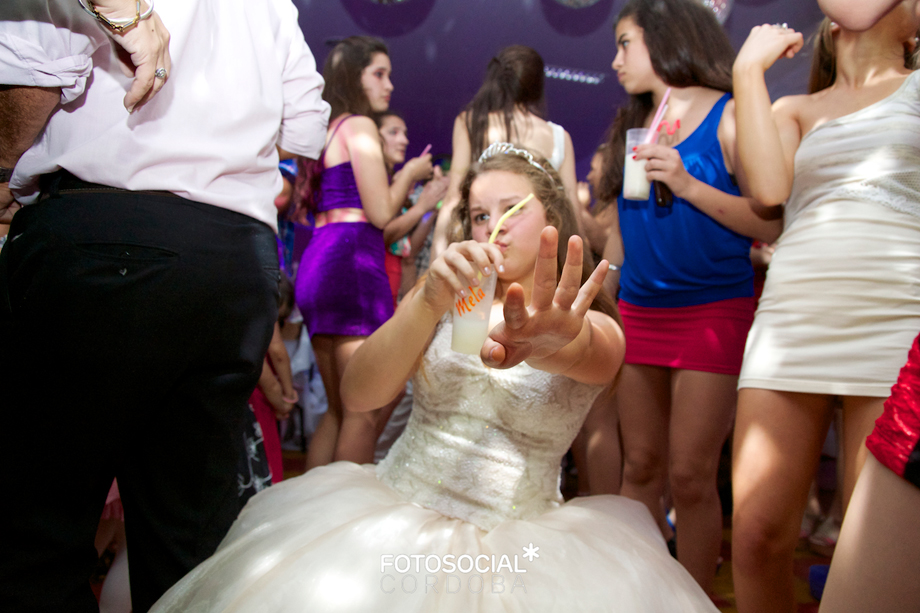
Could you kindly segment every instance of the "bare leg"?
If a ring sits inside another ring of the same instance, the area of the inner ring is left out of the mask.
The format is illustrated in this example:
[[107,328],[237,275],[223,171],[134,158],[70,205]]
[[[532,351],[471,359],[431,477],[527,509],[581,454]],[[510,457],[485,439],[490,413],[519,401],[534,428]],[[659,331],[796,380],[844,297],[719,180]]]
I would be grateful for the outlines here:
[[917,570],[920,566],[920,530],[917,530],[917,511],[920,507],[920,489],[899,477],[869,454],[862,472],[856,484],[834,555],[820,608],[820,613],[863,613],[869,611],[881,611],[893,613],[915,612],[920,610],[920,583],[917,579]]
[[744,613],[769,612],[793,612],[795,608],[793,588],[793,558],[810,485],[815,474],[821,450],[832,416],[827,397],[751,388],[740,389],[733,447],[733,475],[734,505],[732,547],[733,576],[738,610]]
[[842,466],[843,470],[842,506],[845,513],[860,472],[869,453],[865,445],[865,440],[873,430],[875,421],[883,414],[885,398],[877,397],[844,397],[843,402],[842,447],[843,453],[842,462],[838,461],[838,466]]
[[730,430],[735,412],[737,376],[687,370],[676,370],[672,377],[672,397],[670,435],[670,475],[671,491],[680,527],[676,534],[678,559],[705,591],[712,593],[722,536],[722,512],[717,487],[717,475],[721,451]]
[[670,403],[670,369],[652,366],[625,364],[616,396],[620,414],[624,462],[622,495],[645,503],[665,535],[669,532],[660,500],[668,477],[668,438]]
[[586,459],[587,481],[592,495],[605,494],[620,494],[623,461],[619,430],[619,418],[616,397],[609,389],[605,389],[598,397],[590,411],[582,431],[586,436]]
[[307,453],[306,470],[319,466],[323,466],[333,461],[338,436],[342,418],[342,411],[339,393],[339,381],[340,375],[337,371],[334,356],[335,337],[323,335],[315,335],[311,340],[315,356],[316,363],[320,373],[326,393],[328,405],[328,409],[321,419],[311,439]]
[[[381,409],[364,412],[354,412],[343,405],[343,416],[334,456],[336,461],[349,461],[361,464],[373,463],[374,452],[377,436],[377,424],[380,417]],[[364,341],[364,337],[337,337],[335,348],[335,360],[340,382],[346,366],[352,355]]]

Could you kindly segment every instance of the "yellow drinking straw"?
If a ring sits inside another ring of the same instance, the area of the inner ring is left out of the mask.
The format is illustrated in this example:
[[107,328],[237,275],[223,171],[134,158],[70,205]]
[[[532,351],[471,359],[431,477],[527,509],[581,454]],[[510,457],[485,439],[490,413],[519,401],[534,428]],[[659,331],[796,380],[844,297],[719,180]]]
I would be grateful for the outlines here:
[[509,217],[515,213],[536,196],[532,193],[531,193],[521,201],[515,205],[504,214],[499,219],[489,238],[488,243],[494,243],[503,224]]

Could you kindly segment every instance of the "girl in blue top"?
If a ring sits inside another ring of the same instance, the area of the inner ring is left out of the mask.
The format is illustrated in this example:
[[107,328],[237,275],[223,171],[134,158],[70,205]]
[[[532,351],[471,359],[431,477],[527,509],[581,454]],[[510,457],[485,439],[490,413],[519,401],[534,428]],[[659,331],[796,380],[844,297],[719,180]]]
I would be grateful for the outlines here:
[[[600,194],[601,201],[617,201],[624,256],[621,268],[620,299],[627,349],[618,394],[624,454],[623,495],[644,502],[667,534],[662,498],[668,477],[680,527],[677,533],[677,557],[704,589],[711,592],[721,543],[722,513],[715,483],[720,451],[731,426],[735,407],[737,379],[746,335],[754,315],[753,274],[749,256],[751,237],[771,243],[781,231],[781,219],[768,219],[769,212],[743,196],[745,181],[736,162],[734,104],[731,98],[733,48],[712,13],[692,0],[632,0],[620,12],[616,26],[617,53],[612,65],[630,100],[619,112],[611,128]],[[656,205],[655,188],[647,201],[624,200],[622,190],[625,154],[645,161],[648,179],[667,186],[674,196],[668,205]],[[625,131],[631,128],[649,126],[667,87],[673,88],[664,119],[672,126],[679,117],[680,128],[670,136],[662,129],[658,142],[625,152]]]

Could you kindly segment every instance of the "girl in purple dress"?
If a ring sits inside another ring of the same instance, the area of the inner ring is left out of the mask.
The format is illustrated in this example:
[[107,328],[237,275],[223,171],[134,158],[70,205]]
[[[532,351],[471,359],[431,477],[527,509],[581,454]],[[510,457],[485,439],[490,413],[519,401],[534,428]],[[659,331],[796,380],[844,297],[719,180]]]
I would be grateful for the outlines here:
[[334,460],[348,460],[360,463],[372,462],[378,412],[353,413],[341,404],[339,392],[341,374],[354,350],[394,312],[384,262],[383,227],[396,215],[411,186],[432,174],[431,155],[413,159],[389,183],[378,131],[368,114],[387,110],[393,86],[390,80],[391,65],[385,43],[372,37],[352,36],[339,43],[328,56],[324,68],[325,88],[323,97],[332,107],[325,148],[319,161],[307,170],[299,191],[308,208],[315,212],[315,232],[303,255],[296,281],[296,299],[308,329],[330,406],[319,425],[308,450],[307,468],[324,465]]

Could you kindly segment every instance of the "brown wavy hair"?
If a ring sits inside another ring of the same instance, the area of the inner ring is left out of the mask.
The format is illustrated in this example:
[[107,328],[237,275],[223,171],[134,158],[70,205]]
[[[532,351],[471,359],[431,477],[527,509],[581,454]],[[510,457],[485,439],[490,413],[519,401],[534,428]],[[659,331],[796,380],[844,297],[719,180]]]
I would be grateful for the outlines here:
[[[694,0],[632,0],[626,4],[617,17],[617,23],[629,17],[641,28],[654,72],[669,86],[679,88],[697,86],[732,93],[732,70],[735,54],[727,35],[717,21],[713,12]],[[631,95],[627,104],[619,109],[608,132],[603,171],[598,192],[600,208],[616,201],[622,189],[625,154],[625,137],[627,129],[643,127],[649,115],[654,111],[651,93]]]

